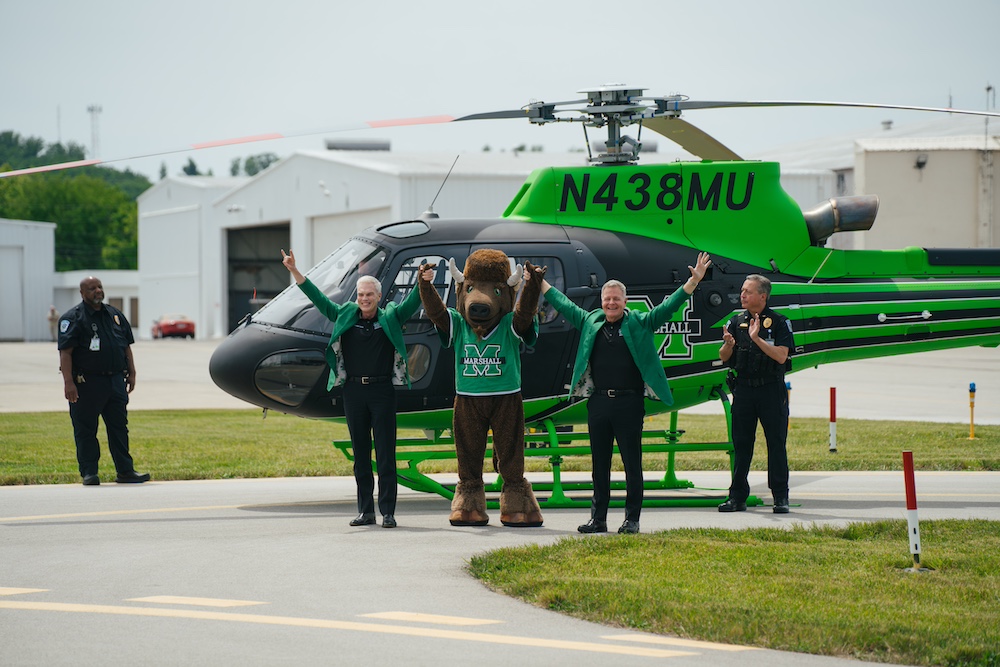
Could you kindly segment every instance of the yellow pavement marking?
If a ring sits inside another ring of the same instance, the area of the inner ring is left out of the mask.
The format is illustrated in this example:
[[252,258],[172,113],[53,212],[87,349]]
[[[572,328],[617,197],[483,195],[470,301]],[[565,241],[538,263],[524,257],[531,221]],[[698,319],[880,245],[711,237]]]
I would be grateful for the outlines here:
[[13,595],[42,592],[47,592],[48,589],[20,588],[0,587],[0,595]]
[[363,614],[360,616],[389,620],[417,622],[447,625],[466,626],[496,624],[501,623],[501,621],[488,619],[480,619],[440,615],[406,612],[381,612],[377,613]]
[[198,597],[167,596],[150,596],[148,597],[128,599],[127,601],[134,602],[146,602],[162,604],[174,604],[213,607],[223,608],[228,607],[250,606],[268,604],[267,602],[223,599],[204,598]]
[[642,635],[635,635],[628,634],[624,635],[614,635],[602,636],[602,639],[615,640],[632,641],[651,644],[659,644],[684,647],[694,649],[725,651],[734,652],[752,650],[760,650],[755,647],[725,644],[670,637],[662,637]]
[[0,609],[36,611],[44,611],[206,620],[267,625],[325,629],[443,639],[491,644],[610,654],[663,658],[698,655],[691,652],[661,649],[511,635],[500,635],[434,628],[424,628],[305,618],[257,615],[210,611],[61,603],[27,602],[0,600]]
[[115,510],[60,514],[13,517],[0,517],[0,523],[19,521],[44,520],[74,518],[125,515],[132,515],[152,513],[188,512],[227,509],[236,509],[247,506],[244,504],[240,505],[205,506],[195,507],[157,508],[126,510]]

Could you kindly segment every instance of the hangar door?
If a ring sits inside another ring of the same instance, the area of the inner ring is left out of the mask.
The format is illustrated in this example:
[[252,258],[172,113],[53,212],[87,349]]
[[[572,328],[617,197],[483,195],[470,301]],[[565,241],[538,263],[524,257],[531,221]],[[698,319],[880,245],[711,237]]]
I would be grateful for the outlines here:
[[232,331],[243,317],[256,311],[289,285],[289,274],[281,262],[280,250],[289,248],[290,241],[290,229],[288,223],[270,226],[236,229],[228,229],[227,234],[228,280],[228,330]]

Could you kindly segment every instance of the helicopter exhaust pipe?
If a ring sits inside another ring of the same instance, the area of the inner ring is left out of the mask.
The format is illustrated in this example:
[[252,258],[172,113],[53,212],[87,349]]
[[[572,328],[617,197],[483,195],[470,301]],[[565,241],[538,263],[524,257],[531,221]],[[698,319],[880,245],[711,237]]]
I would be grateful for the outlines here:
[[833,198],[803,213],[812,245],[823,246],[828,238],[838,231],[865,231],[871,229],[875,220],[879,204],[878,195],[858,195]]

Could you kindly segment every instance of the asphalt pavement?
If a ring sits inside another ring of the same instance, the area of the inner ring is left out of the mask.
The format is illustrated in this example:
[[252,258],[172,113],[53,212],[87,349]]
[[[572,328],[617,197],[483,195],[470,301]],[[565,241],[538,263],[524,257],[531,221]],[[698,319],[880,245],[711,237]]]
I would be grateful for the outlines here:
[[[772,667],[856,665],[855,661],[676,639],[581,621],[490,592],[464,570],[472,555],[497,548],[580,538],[574,528],[588,517],[587,509],[546,510],[544,527],[532,529],[503,528],[494,512],[489,528],[456,528],[448,525],[448,501],[403,490],[397,509],[398,529],[347,526],[355,511],[354,485],[351,478],[281,479],[156,482],[138,485],[0,487],[0,663],[7,665],[394,665],[476,664],[481,665],[646,665]],[[713,509],[645,508],[641,521],[643,533],[681,527],[787,526],[793,523],[831,524],[906,516],[902,473],[792,473],[792,513],[774,516],[767,506],[724,516]],[[1000,518],[1000,473],[928,473],[916,473],[920,518]],[[725,473],[702,472],[687,476],[700,487],[723,487],[728,482]],[[766,473],[751,473],[754,492],[766,494]],[[933,565],[934,546],[923,543],[923,560]],[[623,510],[612,510],[608,520],[617,526]],[[901,562],[910,558],[900,535]],[[580,539],[634,539],[612,535]]]

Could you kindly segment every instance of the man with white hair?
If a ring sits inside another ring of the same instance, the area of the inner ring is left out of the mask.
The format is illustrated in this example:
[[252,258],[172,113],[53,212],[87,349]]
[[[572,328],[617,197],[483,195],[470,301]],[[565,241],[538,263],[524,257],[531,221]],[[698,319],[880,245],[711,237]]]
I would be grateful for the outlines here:
[[396,384],[410,385],[402,327],[421,305],[419,291],[414,287],[402,304],[388,303],[383,310],[378,305],[382,297],[381,283],[371,275],[363,275],[357,281],[357,301],[339,305],[333,302],[296,268],[294,253],[282,251],[282,260],[300,288],[321,313],[335,324],[325,356],[331,370],[327,389],[342,385],[345,414],[354,452],[354,473],[357,485],[358,516],[350,522],[351,527],[376,524],[373,495],[372,450],[373,439],[378,477],[378,504],[385,528],[394,528],[397,524],[394,514],[397,496],[396,458]]

